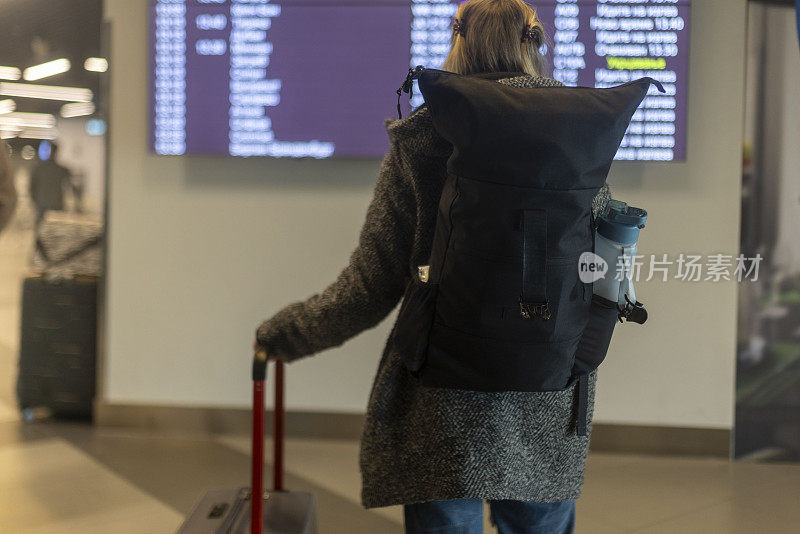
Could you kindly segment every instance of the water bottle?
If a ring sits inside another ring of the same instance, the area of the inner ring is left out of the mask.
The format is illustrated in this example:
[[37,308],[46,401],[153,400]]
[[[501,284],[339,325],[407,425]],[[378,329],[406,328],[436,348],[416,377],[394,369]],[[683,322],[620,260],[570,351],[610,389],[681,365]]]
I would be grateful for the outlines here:
[[637,251],[637,246],[640,230],[644,228],[647,215],[645,210],[627,205],[625,202],[611,199],[599,217],[595,241],[595,254],[603,259],[608,264],[608,271],[604,277],[593,282],[593,294],[617,304],[620,318],[641,324],[647,319],[647,313],[641,303],[637,301],[633,281],[633,261]]

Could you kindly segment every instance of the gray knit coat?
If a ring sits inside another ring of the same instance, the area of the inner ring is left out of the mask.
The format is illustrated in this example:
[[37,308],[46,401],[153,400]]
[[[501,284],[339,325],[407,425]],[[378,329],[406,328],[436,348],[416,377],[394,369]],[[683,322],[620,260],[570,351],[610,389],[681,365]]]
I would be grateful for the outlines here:
[[[574,385],[562,391],[538,392],[482,392],[422,387],[403,365],[402,356],[385,346],[370,395],[361,443],[362,504],[368,508],[444,499],[473,498],[551,502],[577,498],[581,490],[590,437],[575,434],[576,394]],[[394,309],[402,297],[406,283],[417,271],[417,266],[428,263],[440,195],[445,181],[446,165],[452,146],[435,132],[428,109],[424,104],[402,120],[385,119],[391,146],[382,163],[357,246],[344,269],[330,286],[305,300],[290,304],[257,328],[257,339],[271,354],[289,361],[338,345],[378,323]],[[493,80],[517,87],[537,87],[561,85],[552,79],[516,73],[497,73]],[[588,428],[591,432],[596,374],[592,372],[589,382]],[[595,213],[607,202],[610,193],[605,185],[592,205]]]

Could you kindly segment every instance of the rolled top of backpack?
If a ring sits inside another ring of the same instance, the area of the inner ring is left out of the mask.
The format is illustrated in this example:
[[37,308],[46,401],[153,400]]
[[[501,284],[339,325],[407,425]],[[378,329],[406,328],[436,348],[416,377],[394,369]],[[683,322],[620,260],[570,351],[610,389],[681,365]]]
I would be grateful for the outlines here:
[[599,187],[604,180],[634,113],[653,83],[663,92],[662,84],[651,78],[642,78],[619,86],[607,88],[559,87],[520,88],[477,77],[466,76],[440,70],[417,68],[413,73],[431,113],[435,129],[455,147],[447,165],[450,171],[464,177],[516,186],[552,189],[575,189]]

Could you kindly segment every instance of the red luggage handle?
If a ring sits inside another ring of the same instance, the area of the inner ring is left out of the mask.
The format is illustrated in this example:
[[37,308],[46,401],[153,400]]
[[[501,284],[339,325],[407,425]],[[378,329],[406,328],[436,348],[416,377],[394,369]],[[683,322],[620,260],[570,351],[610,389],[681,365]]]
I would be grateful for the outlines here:
[[[252,372],[253,384],[252,457],[251,476],[251,534],[263,534],[263,501],[264,489],[263,485],[264,439],[264,421],[265,417],[264,386],[266,378],[268,358],[265,349],[259,349],[254,355]],[[273,426],[274,465],[273,472],[273,491],[284,491],[283,478],[284,471],[283,460],[283,454],[285,423],[284,392],[284,365],[282,361],[275,360],[276,372],[275,400]]]

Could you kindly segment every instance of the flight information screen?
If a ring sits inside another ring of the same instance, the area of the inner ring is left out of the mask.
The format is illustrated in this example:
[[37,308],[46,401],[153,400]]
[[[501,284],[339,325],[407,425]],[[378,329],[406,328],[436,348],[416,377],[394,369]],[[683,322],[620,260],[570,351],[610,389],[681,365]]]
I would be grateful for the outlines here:
[[[151,149],[158,154],[203,154],[286,157],[381,157],[389,147],[383,119],[396,116],[396,91],[410,66],[440,68],[449,50],[452,23],[459,1],[441,0],[152,0],[151,35]],[[652,89],[636,113],[616,158],[624,160],[681,160],[686,158],[686,131],[690,0],[532,0],[550,41],[541,48],[549,63],[545,74],[572,86],[614,86],[646,75],[663,82],[665,95]],[[412,99],[402,98],[403,116],[424,101],[416,88]]]

